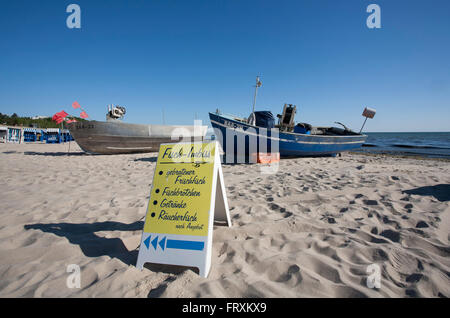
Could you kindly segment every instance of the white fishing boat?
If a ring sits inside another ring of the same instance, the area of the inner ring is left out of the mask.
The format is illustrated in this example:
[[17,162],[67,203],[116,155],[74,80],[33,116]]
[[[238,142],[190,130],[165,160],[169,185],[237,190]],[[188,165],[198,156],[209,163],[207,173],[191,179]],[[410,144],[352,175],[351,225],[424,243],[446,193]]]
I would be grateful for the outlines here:
[[207,126],[158,125],[152,124],[147,125],[126,123],[121,120],[126,112],[125,108],[120,106],[108,106],[108,111],[105,122],[92,120],[80,122],[75,122],[67,124],[70,133],[83,151],[93,154],[115,154],[136,153],[157,152],[162,143],[172,143],[180,141],[195,140],[203,140],[206,134]]

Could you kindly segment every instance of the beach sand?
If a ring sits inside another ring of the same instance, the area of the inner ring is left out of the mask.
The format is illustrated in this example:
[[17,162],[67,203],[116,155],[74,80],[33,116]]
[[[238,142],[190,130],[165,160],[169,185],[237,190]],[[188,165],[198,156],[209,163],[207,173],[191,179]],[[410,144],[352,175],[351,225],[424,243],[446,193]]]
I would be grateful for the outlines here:
[[[277,174],[261,174],[260,165],[222,165],[233,227],[214,226],[212,265],[208,278],[201,278],[194,271],[172,266],[148,265],[141,271],[135,268],[157,154],[143,154],[100,156],[85,155],[73,141],[67,156],[68,144],[0,144],[0,297],[422,297],[450,297],[450,162],[345,153],[337,158],[302,158],[281,160]],[[81,288],[67,288],[68,264],[77,264],[81,270]],[[374,265],[380,268],[380,288],[369,288],[366,283]]]

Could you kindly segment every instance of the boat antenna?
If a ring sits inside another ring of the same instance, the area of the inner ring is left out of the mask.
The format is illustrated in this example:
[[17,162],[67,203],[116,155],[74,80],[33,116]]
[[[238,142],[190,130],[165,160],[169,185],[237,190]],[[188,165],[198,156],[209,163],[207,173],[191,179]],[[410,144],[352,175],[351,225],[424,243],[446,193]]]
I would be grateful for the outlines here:
[[260,80],[260,76],[257,76],[256,79],[255,91],[254,95],[253,108],[252,113],[254,113],[255,109],[257,93],[258,86],[259,88],[262,84]]

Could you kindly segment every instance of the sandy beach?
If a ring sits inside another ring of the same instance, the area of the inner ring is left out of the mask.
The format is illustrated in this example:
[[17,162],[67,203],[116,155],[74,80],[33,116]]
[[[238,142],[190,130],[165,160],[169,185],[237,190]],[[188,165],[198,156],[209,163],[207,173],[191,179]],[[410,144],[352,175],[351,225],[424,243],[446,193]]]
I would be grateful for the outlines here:
[[[212,265],[208,278],[201,278],[194,271],[170,266],[148,265],[141,271],[135,268],[157,154],[142,154],[101,156],[85,155],[73,141],[67,154],[69,144],[0,144],[0,297],[337,297],[450,297],[450,161],[406,158],[345,153],[337,158],[299,158],[281,160],[277,174],[261,174],[259,165],[222,165],[233,227],[214,226]],[[67,288],[67,268],[72,263],[81,268],[81,288]],[[367,287],[368,267],[374,264],[381,269],[380,289]]]

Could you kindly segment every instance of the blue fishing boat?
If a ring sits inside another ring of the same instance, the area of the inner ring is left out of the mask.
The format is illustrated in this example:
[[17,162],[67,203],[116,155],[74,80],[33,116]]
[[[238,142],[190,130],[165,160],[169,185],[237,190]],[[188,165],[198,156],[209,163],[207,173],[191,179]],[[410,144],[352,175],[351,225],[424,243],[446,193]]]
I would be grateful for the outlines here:
[[[296,106],[291,104],[285,104],[282,114],[278,115],[278,124],[270,111],[254,111],[256,95],[255,89],[255,99],[252,114],[247,118],[240,118],[236,116],[223,114],[218,110],[214,113],[209,113],[210,120],[217,139],[221,145],[227,159],[222,161],[229,163],[234,162],[252,162],[252,154],[261,153],[279,152],[281,157],[318,156],[334,156],[339,153],[359,148],[363,145],[367,137],[366,135],[352,131],[344,125],[338,122],[343,127],[314,127],[305,123],[295,123],[294,119],[296,111]],[[366,108],[363,114],[366,118],[373,118],[374,110]],[[256,90],[262,83],[257,79]]]

